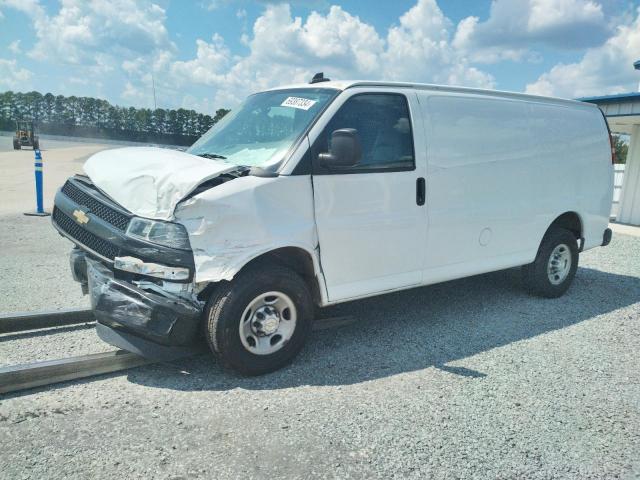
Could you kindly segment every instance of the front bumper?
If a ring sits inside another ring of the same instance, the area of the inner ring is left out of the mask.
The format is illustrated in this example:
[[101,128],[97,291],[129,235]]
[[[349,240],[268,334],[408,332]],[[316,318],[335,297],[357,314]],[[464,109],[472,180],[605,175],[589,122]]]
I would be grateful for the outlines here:
[[165,296],[144,290],[126,281],[115,279],[112,271],[101,263],[87,256],[75,254],[72,258],[72,269],[74,276],[86,266],[86,279],[93,312],[98,324],[98,333],[104,340],[121,348],[153,358],[163,358],[163,353],[176,353],[194,344],[202,313],[200,305],[181,298]]

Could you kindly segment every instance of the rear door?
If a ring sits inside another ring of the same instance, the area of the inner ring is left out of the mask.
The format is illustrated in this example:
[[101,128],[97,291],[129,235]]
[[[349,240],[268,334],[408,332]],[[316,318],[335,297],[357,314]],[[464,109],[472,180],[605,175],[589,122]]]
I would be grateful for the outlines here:
[[[330,302],[421,284],[426,235],[426,217],[423,191],[426,162],[422,118],[411,113],[418,112],[417,98],[413,91],[374,91],[362,89],[353,89],[345,91],[332,107],[334,112],[329,121],[310,134],[312,145],[314,204],[320,247],[320,257]],[[317,162],[317,154],[327,152],[332,131],[344,128],[357,129],[363,152],[360,162],[355,166],[333,171],[324,170]]]

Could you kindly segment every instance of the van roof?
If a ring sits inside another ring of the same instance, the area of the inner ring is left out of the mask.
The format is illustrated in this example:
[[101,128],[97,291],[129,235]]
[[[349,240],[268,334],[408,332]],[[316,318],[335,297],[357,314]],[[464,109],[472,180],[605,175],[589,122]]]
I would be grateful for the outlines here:
[[378,87],[401,88],[436,91],[468,93],[473,94],[497,96],[516,99],[534,101],[540,101],[548,103],[557,103],[592,107],[595,105],[575,100],[514,92],[457,86],[450,86],[433,84],[400,82],[379,81],[345,80],[340,80],[336,81],[325,81],[312,84],[302,83],[275,87],[267,90],[278,90],[294,88],[327,88],[341,90],[357,87]]

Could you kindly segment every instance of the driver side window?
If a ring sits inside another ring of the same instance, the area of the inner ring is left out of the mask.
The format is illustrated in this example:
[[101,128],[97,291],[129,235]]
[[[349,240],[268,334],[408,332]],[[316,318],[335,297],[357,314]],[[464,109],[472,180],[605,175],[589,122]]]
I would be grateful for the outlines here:
[[331,133],[336,130],[346,128],[355,129],[362,146],[362,158],[357,164],[334,173],[359,173],[385,171],[414,170],[414,153],[411,121],[406,97],[400,94],[372,93],[355,95],[347,100],[333,117],[317,141],[317,153],[324,153],[330,150]]

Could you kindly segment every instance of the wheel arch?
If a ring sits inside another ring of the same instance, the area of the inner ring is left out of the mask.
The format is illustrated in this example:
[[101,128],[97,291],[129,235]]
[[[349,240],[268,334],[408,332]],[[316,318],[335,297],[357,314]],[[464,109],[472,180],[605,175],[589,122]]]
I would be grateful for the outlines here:
[[580,216],[577,212],[573,211],[567,211],[558,216],[550,225],[547,232],[553,228],[556,227],[564,228],[570,231],[575,235],[577,239],[581,239],[583,236],[583,222]]
[[540,243],[551,230],[555,228],[563,228],[572,232],[578,241],[579,251],[581,251],[584,243],[584,225],[580,214],[575,211],[566,211],[555,218],[551,223],[540,240]]
[[[255,255],[247,260],[234,271],[233,277],[235,277],[240,273],[261,263],[275,263],[287,267],[299,274],[303,279],[307,285],[311,293],[313,300],[316,305],[322,305],[326,303],[326,292],[324,282],[317,255],[311,252],[307,249],[299,246],[280,246]],[[218,282],[211,282],[204,292],[205,296],[213,289]]]
[[319,306],[322,302],[324,297],[321,290],[323,288],[319,279],[317,261],[311,253],[300,247],[288,246],[274,249],[253,258],[242,267],[241,271],[251,267],[262,262],[273,262],[284,266],[293,270],[301,276],[307,284],[312,295],[314,302]]

